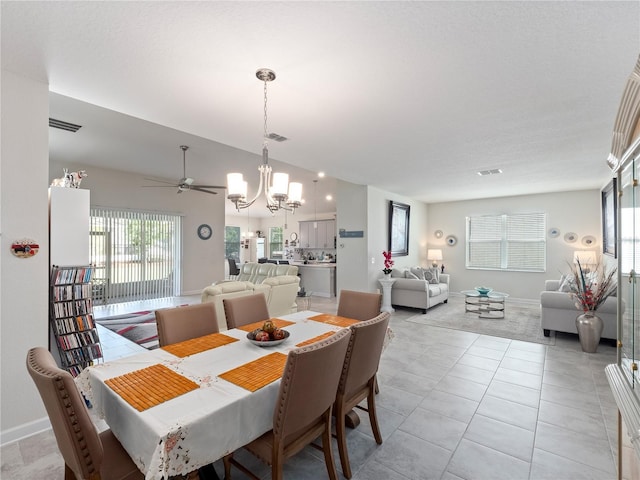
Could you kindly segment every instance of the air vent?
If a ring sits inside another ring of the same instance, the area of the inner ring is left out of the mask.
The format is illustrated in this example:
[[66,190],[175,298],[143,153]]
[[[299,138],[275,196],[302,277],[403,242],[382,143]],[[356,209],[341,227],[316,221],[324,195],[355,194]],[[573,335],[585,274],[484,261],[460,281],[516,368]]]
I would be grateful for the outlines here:
[[57,128],[75,133],[79,130],[82,126],[63,121],[51,118],[49,118],[49,127]]
[[277,142],[283,142],[288,140],[288,138],[275,133],[269,133],[267,136],[268,139],[273,140]]
[[477,172],[478,175],[481,176],[493,175],[502,173],[502,170],[500,169],[491,169],[489,170],[482,170]]

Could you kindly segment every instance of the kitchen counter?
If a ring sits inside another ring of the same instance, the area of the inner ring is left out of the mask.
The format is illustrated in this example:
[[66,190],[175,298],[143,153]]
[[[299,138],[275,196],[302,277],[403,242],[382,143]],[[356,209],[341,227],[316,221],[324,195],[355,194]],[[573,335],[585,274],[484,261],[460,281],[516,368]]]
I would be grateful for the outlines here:
[[301,286],[304,286],[305,290],[313,295],[330,298],[336,296],[336,263],[322,262],[304,264],[303,262],[293,262],[292,264],[297,266],[301,281]]
[[334,262],[317,262],[313,261],[310,263],[305,264],[304,262],[290,262],[291,265],[294,265],[299,267],[310,267],[331,268],[336,268],[336,263]]

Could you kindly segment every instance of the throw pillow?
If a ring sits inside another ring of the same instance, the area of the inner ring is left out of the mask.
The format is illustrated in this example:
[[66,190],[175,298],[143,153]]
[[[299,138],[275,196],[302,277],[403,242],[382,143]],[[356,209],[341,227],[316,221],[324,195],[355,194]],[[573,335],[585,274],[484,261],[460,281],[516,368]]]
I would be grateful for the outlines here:
[[437,268],[431,268],[429,269],[424,271],[426,281],[431,284],[438,284],[439,280],[437,272]]
[[416,275],[409,270],[405,270],[405,278],[414,279],[418,279],[417,275]]
[[437,268],[439,267],[431,267],[429,270],[433,273],[436,279],[436,283],[440,283],[440,270]]
[[416,278],[423,280],[425,280],[425,274],[424,270],[420,267],[411,267],[410,270],[411,273],[416,276]]
[[559,286],[558,291],[563,292],[571,292],[571,283],[573,282],[574,278],[573,274],[569,274],[567,275],[563,275],[561,279],[561,282]]

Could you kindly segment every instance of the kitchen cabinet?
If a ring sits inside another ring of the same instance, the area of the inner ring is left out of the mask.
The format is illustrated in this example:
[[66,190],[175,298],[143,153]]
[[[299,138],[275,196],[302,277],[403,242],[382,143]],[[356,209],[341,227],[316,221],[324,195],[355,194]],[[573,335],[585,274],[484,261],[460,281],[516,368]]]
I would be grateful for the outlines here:
[[315,230],[313,226],[313,222],[299,222],[299,228],[300,232],[299,237],[299,244],[300,248],[312,248],[315,244]]
[[[325,249],[334,248],[335,228],[335,220],[318,220],[317,222],[313,221],[303,221],[299,222],[300,237],[300,248],[310,248]],[[317,223],[317,227],[313,226]]]

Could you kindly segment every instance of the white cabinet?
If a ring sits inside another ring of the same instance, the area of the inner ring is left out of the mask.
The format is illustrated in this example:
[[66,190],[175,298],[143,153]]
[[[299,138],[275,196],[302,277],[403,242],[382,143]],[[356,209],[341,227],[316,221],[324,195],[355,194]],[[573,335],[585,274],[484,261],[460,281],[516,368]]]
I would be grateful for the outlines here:
[[299,236],[299,244],[300,248],[313,248],[315,245],[315,230],[313,227],[313,222],[299,222],[300,235]]
[[[299,227],[300,233],[299,237],[300,241],[300,248],[321,248],[323,249],[334,248],[335,226],[335,220],[318,220],[317,222],[311,221],[303,221],[299,222]],[[317,223],[317,227],[313,226]]]

